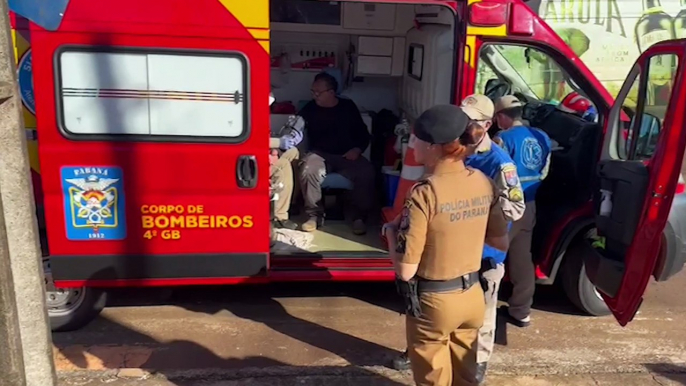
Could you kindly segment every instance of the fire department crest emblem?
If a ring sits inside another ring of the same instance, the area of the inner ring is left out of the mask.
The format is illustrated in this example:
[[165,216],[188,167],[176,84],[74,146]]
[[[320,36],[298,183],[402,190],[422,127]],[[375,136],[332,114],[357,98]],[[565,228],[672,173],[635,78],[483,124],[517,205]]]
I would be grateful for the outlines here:
[[61,170],[65,209],[67,236],[69,240],[116,240],[125,238],[124,201],[122,194],[122,174],[121,169],[114,167],[66,167]]

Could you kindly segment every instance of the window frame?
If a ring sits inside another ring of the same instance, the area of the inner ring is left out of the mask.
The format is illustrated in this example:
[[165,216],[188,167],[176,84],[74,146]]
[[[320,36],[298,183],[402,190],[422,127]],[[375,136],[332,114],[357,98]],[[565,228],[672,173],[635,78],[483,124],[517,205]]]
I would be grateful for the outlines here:
[[[638,89],[636,109],[633,116],[629,124],[628,135],[636,139],[631,141],[628,153],[626,150],[626,144],[628,139],[623,138],[621,124],[621,115],[610,118],[617,121],[611,122],[617,131],[614,142],[614,155],[616,159],[628,161],[646,161],[652,159],[655,154],[641,154],[637,156],[643,118],[648,100],[645,96],[648,91],[648,83],[650,80],[651,60],[657,56],[664,55],[673,55],[678,60],[681,58],[671,53],[662,53],[658,52],[642,61],[636,63],[627,76],[627,83],[630,79],[632,83],[630,87],[621,90],[616,101],[623,106],[630,94],[633,87],[633,83],[638,79]],[[662,132],[664,121],[664,116],[657,136],[658,143]],[[677,73],[682,63],[678,62],[674,72]],[[670,97],[668,103],[671,103],[671,97],[674,92],[674,86],[670,91]],[[666,105],[665,110],[668,111],[670,105]],[[673,83],[677,78],[672,78]]]
[[[56,121],[57,127],[62,136],[73,141],[142,142],[165,143],[215,143],[238,144],[245,142],[251,136],[251,96],[250,83],[251,73],[248,59],[243,53],[236,51],[226,51],[191,49],[161,49],[142,47],[116,47],[97,45],[88,46],[80,45],[64,45],[56,49],[53,58],[53,66]],[[62,96],[62,78],[61,55],[66,52],[129,54],[154,54],[184,56],[195,56],[233,58],[240,60],[243,67],[242,82],[244,98],[243,109],[243,127],[240,134],[232,137],[218,136],[167,135],[135,134],[96,134],[76,133],[69,131],[65,124],[64,107]]]

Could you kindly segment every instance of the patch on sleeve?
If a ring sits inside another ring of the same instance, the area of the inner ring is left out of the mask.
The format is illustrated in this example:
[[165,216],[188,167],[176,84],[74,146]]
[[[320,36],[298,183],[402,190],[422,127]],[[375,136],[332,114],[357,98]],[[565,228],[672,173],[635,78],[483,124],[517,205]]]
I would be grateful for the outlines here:
[[412,204],[410,200],[407,200],[405,205],[401,213],[401,217],[398,230],[403,231],[407,231],[409,228],[409,209],[411,208]]
[[407,198],[400,215],[400,221],[398,229],[396,248],[396,253],[404,254],[406,249],[406,236],[409,230],[410,226],[410,210],[414,205],[411,199]]
[[520,202],[524,200],[524,197],[523,192],[521,188],[514,186],[516,187],[511,187],[508,191],[508,199],[512,202]]
[[403,254],[405,254],[406,248],[406,236],[405,232],[400,231],[397,235],[396,246],[396,253]]
[[[413,191],[419,187],[426,185],[429,183],[427,180],[421,180],[417,182],[409,189],[408,193],[408,197],[410,197]],[[404,204],[407,204],[407,200],[406,203]]]
[[508,187],[512,187],[516,186],[519,182],[517,171],[515,166],[511,164],[507,164],[503,166],[502,171],[505,181],[508,186]]

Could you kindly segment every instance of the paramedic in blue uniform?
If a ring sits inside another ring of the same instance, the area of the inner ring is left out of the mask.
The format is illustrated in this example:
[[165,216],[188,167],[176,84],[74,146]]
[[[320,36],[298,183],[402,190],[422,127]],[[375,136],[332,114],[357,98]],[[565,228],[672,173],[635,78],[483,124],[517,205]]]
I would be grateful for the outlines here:
[[[525,209],[524,195],[513,160],[503,149],[492,142],[488,134],[494,115],[494,104],[486,95],[473,94],[463,100],[461,108],[469,117],[472,121],[469,129],[474,140],[478,144],[474,153],[465,160],[466,165],[482,172],[494,181],[497,191],[497,198],[500,202],[504,217],[509,222],[517,221],[524,215]],[[477,361],[477,379],[481,385],[484,379],[488,362],[494,349],[497,315],[498,291],[505,272],[504,264],[507,253],[485,244],[484,248],[481,272],[486,283],[485,298],[486,307],[483,326],[479,330]]]
[[513,285],[513,292],[508,302],[508,316],[511,322],[520,327],[530,326],[530,313],[535,287],[535,269],[532,257],[531,246],[532,234],[536,220],[536,212],[535,197],[542,180],[546,178],[550,166],[551,146],[551,141],[547,134],[542,130],[524,125],[522,117],[523,105],[521,101],[514,96],[509,95],[499,98],[495,103],[495,120],[502,131],[497,134],[497,141],[514,161],[524,194],[526,209],[522,218],[512,224],[510,231],[510,248],[508,252],[508,269],[510,280]]
[[[516,172],[516,167],[508,154],[501,148],[493,143],[487,133],[492,123],[494,112],[494,104],[486,95],[473,94],[463,100],[461,108],[471,120],[468,130],[472,137],[472,141],[477,144],[474,154],[466,158],[465,164],[469,167],[479,170],[494,181],[497,191],[497,198],[502,209],[504,218],[509,222],[515,221],[522,217],[525,207],[522,190]],[[486,281],[485,296],[486,307],[483,326],[479,329],[477,363],[477,381],[482,382],[494,345],[499,287],[505,271],[504,266],[506,252],[498,250],[488,245],[484,245],[481,273]],[[393,367],[399,370],[407,369],[411,366],[406,352],[394,360]]]
[[471,120],[459,107],[452,105],[439,105],[426,110],[414,124],[416,161],[426,167],[427,173],[409,192],[400,219],[384,226],[397,276],[396,285],[405,302],[407,312],[406,329],[409,356],[415,382],[420,386],[477,386],[477,351],[478,331],[483,323],[485,303],[479,272],[485,242],[502,250],[507,250],[508,240],[507,221],[503,215],[502,201],[492,181],[480,171],[465,166],[463,159],[474,151],[476,144],[468,130]]

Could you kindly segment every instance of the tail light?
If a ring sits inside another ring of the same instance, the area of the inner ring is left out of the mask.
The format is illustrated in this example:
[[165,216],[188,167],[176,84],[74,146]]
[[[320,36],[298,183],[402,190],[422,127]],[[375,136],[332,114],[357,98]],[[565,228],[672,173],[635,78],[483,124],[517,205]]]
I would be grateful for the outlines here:
[[468,12],[470,25],[482,27],[498,27],[506,24],[508,19],[509,4],[504,2],[478,2],[471,5]]
[[683,194],[686,190],[686,185],[683,178],[683,175],[680,173],[678,180],[677,187],[675,193],[676,194]]
[[541,280],[547,280],[549,277],[541,270],[540,266],[537,265],[535,269],[535,273],[536,279]]

